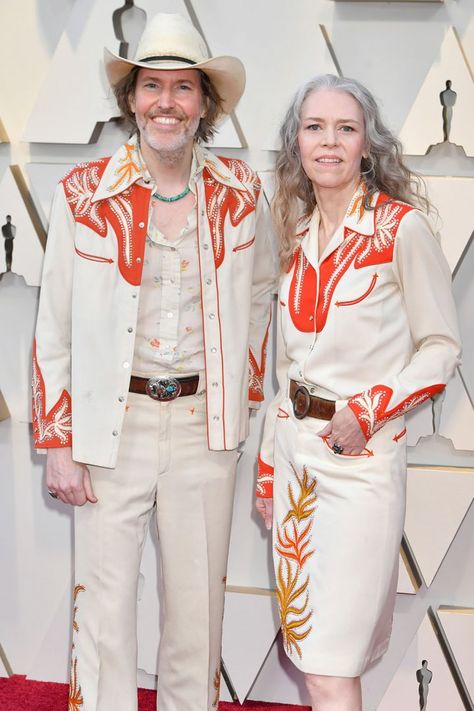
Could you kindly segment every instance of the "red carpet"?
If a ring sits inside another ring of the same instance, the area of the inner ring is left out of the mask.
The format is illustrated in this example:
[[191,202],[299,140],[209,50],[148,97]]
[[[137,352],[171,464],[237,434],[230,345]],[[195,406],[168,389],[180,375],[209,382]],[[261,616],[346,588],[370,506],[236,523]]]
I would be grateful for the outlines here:
[[[22,676],[14,676],[10,678],[0,678],[0,707],[1,711],[67,711],[68,703],[68,693],[67,685],[47,682],[30,681]],[[248,709],[254,711],[309,711],[309,707],[279,704],[274,704],[252,701],[246,701],[243,706],[237,703],[220,702],[218,711],[237,711],[243,709]],[[156,692],[140,689],[138,693],[139,701],[139,711],[155,711]]]

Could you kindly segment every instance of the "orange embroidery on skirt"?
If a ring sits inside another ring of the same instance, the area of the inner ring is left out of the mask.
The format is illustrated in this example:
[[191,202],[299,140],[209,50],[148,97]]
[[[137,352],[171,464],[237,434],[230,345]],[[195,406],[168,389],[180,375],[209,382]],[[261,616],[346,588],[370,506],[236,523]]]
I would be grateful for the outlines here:
[[317,499],[315,491],[317,483],[315,479],[310,479],[306,467],[303,467],[303,474],[300,478],[295,467],[291,465],[299,487],[298,495],[296,499],[291,484],[288,484],[288,493],[290,508],[281,525],[277,527],[277,541],[275,548],[280,557],[277,574],[277,597],[279,605],[283,639],[288,655],[295,651],[301,659],[301,650],[299,642],[307,637],[313,627],[309,622],[313,613],[312,609],[308,609],[309,597],[308,589],[309,574],[301,581],[304,566],[315,550],[308,550],[311,540],[312,517]]

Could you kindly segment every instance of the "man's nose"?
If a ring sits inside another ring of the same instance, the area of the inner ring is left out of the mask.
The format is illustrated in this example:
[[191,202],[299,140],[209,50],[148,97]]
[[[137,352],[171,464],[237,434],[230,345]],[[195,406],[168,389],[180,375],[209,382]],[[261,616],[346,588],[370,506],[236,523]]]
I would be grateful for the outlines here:
[[173,107],[175,103],[173,93],[171,89],[164,87],[160,92],[158,99],[158,103],[160,107],[167,109]]

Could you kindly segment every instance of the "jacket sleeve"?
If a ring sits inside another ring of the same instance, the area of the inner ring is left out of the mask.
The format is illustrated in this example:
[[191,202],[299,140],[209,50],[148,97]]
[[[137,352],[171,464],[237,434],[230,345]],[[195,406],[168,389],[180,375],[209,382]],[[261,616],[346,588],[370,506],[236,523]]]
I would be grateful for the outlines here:
[[278,384],[278,392],[268,408],[266,414],[263,432],[262,442],[258,459],[258,469],[256,495],[261,498],[273,498],[274,453],[274,437],[276,421],[279,413],[280,405],[287,395],[288,391],[288,371],[290,364],[290,360],[287,356],[281,326],[282,308],[277,305],[276,342],[276,372]]
[[255,252],[254,256],[249,336],[249,407],[259,407],[259,403],[264,399],[263,383],[266,360],[266,354],[271,318],[271,307],[272,293],[276,290],[278,271],[276,253],[276,242],[267,204],[258,178],[256,176],[255,191],[257,196],[256,213]]
[[394,262],[394,272],[403,296],[414,349],[412,357],[400,373],[353,396],[347,403],[357,417],[362,430],[367,440],[388,421],[398,417],[443,390],[460,362],[461,348],[455,307],[451,289],[451,278],[450,271],[439,244],[425,215],[418,210],[413,210],[403,218],[395,241]]
[[71,344],[71,304],[74,249],[74,219],[66,198],[62,183],[59,183],[54,197],[44,262],[39,307],[33,351],[33,424],[34,440],[36,448],[46,448],[72,446],[72,418],[70,378]]

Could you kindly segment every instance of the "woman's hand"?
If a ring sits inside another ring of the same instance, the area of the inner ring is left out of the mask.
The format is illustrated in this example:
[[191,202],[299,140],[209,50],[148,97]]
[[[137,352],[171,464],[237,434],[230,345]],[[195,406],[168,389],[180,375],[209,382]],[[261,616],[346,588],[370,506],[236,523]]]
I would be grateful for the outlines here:
[[324,428],[316,434],[321,437],[327,440],[328,445],[332,448],[336,445],[340,449],[336,453],[348,455],[358,455],[364,450],[366,443],[365,437],[359,424],[356,416],[347,405],[344,408],[334,414],[332,418]]
[[272,526],[273,512],[273,498],[256,498],[256,508],[263,518],[266,529],[270,530]]

